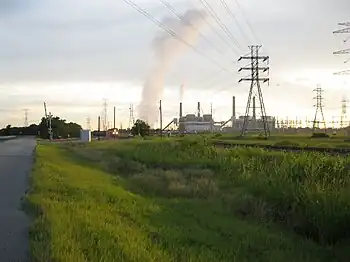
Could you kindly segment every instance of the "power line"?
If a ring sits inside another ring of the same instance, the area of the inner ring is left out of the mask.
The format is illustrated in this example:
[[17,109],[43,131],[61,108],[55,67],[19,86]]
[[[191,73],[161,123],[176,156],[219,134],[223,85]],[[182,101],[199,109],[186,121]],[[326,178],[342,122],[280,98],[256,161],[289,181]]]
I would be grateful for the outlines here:
[[233,21],[237,24],[238,28],[240,31],[242,35],[249,44],[250,40],[247,36],[244,31],[240,26],[236,17],[229,7],[226,1],[224,0],[220,0],[221,3],[224,8]]
[[231,32],[222,22],[220,18],[216,13],[214,10],[206,0],[200,0],[200,1],[204,7],[208,12],[214,19],[224,32],[234,43],[237,47],[239,50],[240,48],[240,46],[238,42],[234,36],[233,36]]
[[[199,36],[203,39],[213,48],[220,54],[223,56],[225,56],[225,54],[218,48],[206,37],[200,32],[198,28],[197,28],[192,24],[187,22],[190,26],[198,32]],[[158,0],[164,5],[176,16],[181,20],[184,20],[184,16],[181,15],[176,12],[176,11],[173,7],[168,1],[164,0]]]
[[[238,55],[237,51],[230,45],[231,44],[226,41],[226,40],[215,28],[206,18],[206,17],[202,16],[204,15],[200,13],[199,14],[202,19],[212,30],[230,49],[237,55]],[[194,6],[192,7],[197,8],[192,4],[189,5]]]
[[198,54],[205,58],[214,64],[221,69],[225,71],[229,72],[227,69],[219,65],[217,62],[194,46],[190,44],[185,41],[178,35],[172,30],[168,28],[162,23],[158,20],[149,14],[146,10],[142,8],[132,1],[130,0],[123,0],[124,2],[149,19],[159,27],[175,38],[187,46],[191,48]]
[[[229,42],[227,42],[225,38],[221,35],[209,21],[208,19],[201,14],[200,15],[203,20],[212,30],[230,49],[237,55],[239,55],[237,51],[237,50],[234,49]],[[195,9],[197,7],[195,7],[191,4]]]
[[236,3],[238,8],[242,14],[243,18],[244,18],[246,23],[252,34],[253,38],[255,38],[255,41],[257,41],[257,43],[262,43],[255,32],[251,23],[247,17],[247,15],[245,13],[238,0],[234,0]]

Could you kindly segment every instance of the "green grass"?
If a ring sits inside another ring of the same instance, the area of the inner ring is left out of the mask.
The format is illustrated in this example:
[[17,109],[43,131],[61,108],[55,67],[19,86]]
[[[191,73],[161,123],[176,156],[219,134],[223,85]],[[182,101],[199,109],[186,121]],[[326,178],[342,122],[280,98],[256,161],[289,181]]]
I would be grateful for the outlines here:
[[345,248],[348,242],[350,209],[349,186],[349,158],[327,157],[320,154],[290,154],[252,149],[216,149],[197,139],[164,139],[111,142],[96,142],[87,146],[78,144],[62,145],[38,145],[36,161],[32,177],[32,188],[27,200],[27,206],[36,217],[31,229],[31,255],[34,261],[240,261],[348,261],[349,252]]
[[[313,132],[295,133],[279,133],[277,132],[273,133],[266,139],[255,133],[251,133],[241,138],[239,132],[234,133],[218,133],[214,134],[210,133],[198,134],[197,135],[189,134],[185,135],[186,139],[196,139],[199,137],[207,139],[213,142],[222,142],[240,145],[272,145],[290,147],[308,147],[331,148],[350,148],[350,137],[346,137],[342,132],[338,132],[336,135],[330,134],[328,138],[311,138]],[[184,139],[178,136],[174,136],[166,139],[180,140]],[[156,140],[160,137],[155,136],[146,138],[148,140]]]
[[207,139],[210,139],[215,142],[223,142],[235,144],[249,144],[266,145],[270,145],[298,147],[309,147],[332,148],[350,148],[350,142],[349,138],[340,135],[332,136],[331,134],[329,138],[311,138],[311,135],[301,134],[296,134],[292,135],[288,134],[280,135],[282,134],[272,134],[269,138],[265,140],[258,136],[249,135],[245,137],[240,137],[235,135],[225,134],[217,134],[215,135],[206,135]]

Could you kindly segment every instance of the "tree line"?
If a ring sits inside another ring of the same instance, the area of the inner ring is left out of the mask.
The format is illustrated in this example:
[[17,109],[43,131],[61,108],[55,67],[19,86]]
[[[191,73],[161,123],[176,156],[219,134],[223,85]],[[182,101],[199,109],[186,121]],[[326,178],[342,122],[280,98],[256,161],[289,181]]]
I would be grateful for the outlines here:
[[[47,120],[44,116],[39,124],[32,124],[27,127],[15,127],[8,125],[4,128],[0,130],[0,136],[36,136],[45,139],[49,138],[48,128],[48,124]],[[66,120],[56,116],[51,118],[51,126],[53,134],[53,139],[62,138],[71,138],[80,137],[80,131],[82,128],[79,124],[72,122],[67,122]],[[143,137],[151,134],[150,133],[151,129],[147,122],[142,120],[138,119],[134,124],[132,128],[126,131],[135,136],[141,136]],[[101,136],[105,136],[107,132],[103,131],[95,131],[91,133],[96,136],[98,132]]]
[[[44,116],[39,124],[32,124],[27,127],[15,127],[8,125],[4,128],[0,130],[0,136],[18,136],[22,135],[27,136],[36,136],[45,139],[49,138],[48,127],[47,119]],[[51,124],[53,136],[54,139],[61,138],[76,137],[80,137],[80,130],[83,128],[79,124],[72,122],[67,122],[66,120],[56,116],[51,119]]]

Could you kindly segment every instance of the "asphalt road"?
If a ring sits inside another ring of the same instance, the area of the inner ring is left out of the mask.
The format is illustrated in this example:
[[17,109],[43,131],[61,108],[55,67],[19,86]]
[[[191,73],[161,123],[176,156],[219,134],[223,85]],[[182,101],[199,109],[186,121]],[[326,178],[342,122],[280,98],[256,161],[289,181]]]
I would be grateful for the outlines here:
[[21,209],[21,200],[27,190],[28,184],[28,176],[32,166],[33,160],[33,154],[36,144],[35,138],[20,138],[18,139],[0,142],[0,262],[23,262],[28,261],[28,231],[30,220]]

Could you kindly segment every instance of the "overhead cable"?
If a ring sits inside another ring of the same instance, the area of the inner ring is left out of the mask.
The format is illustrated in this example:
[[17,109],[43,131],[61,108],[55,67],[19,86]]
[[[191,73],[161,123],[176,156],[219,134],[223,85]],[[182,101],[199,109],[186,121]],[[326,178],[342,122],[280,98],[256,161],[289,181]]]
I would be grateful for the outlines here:
[[230,73],[227,69],[218,64],[217,62],[194,46],[188,43],[172,30],[168,28],[162,23],[152,16],[144,9],[139,6],[134,2],[130,0],[123,0],[124,2],[149,19],[159,27],[165,31],[170,35],[184,44],[192,49],[198,54],[205,58],[218,67],[222,70]]
[[236,17],[225,0],[220,0],[221,3],[224,8],[228,14],[237,25],[237,26],[240,31],[242,35],[248,43],[250,43],[250,39],[249,38],[241,27]]
[[215,11],[206,0],[200,0],[203,6],[214,19],[224,32],[234,43],[239,50],[240,48],[240,46],[237,40],[230,31],[222,22],[220,18],[216,13]]
[[[196,30],[201,38],[202,38],[212,47],[219,53],[223,56],[225,57],[226,55],[218,48],[206,37],[200,32],[198,28],[196,28],[193,24],[189,24],[192,28]],[[176,11],[171,5],[168,1],[164,0],[158,0],[162,3],[176,16],[181,20],[184,20],[184,16],[181,15],[176,12]]]

